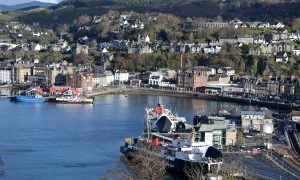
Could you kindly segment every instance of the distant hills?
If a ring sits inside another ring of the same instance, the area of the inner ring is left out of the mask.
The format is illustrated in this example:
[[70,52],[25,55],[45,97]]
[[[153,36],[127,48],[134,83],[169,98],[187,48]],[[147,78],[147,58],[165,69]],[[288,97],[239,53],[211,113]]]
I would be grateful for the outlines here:
[[39,22],[43,26],[57,26],[72,22],[82,15],[87,15],[91,16],[104,14],[110,10],[126,11],[128,12],[132,11],[142,13],[160,12],[165,13],[169,13],[184,19],[187,17],[200,17],[213,19],[219,16],[226,20],[231,20],[235,18],[240,18],[241,20],[258,21],[282,21],[286,23],[290,22],[296,17],[300,17],[300,0],[283,0],[276,3],[272,0],[266,1],[262,0],[242,1],[245,3],[232,3],[236,1],[208,0],[132,0],[63,0],[62,2],[54,6],[54,4],[48,3],[35,2],[9,7],[11,9],[22,9],[34,6],[44,7],[53,6],[50,8],[42,9],[38,11],[19,12],[17,16],[17,20],[27,23]]
[[12,11],[20,9],[25,9],[33,7],[48,7],[56,5],[57,4],[50,3],[46,3],[37,1],[33,1],[33,2],[18,4],[14,5],[6,5],[0,4],[0,11]]

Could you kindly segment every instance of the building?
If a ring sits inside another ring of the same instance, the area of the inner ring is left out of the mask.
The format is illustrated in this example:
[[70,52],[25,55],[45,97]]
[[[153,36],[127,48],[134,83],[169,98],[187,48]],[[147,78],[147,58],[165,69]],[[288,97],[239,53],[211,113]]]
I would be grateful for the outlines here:
[[235,69],[234,69],[231,67],[221,67],[223,68],[219,68],[217,71],[218,74],[226,74],[227,76],[231,76],[235,75]]
[[229,76],[225,74],[216,74],[214,75],[210,75],[208,78],[207,86],[208,85],[220,85],[229,84],[230,80],[230,76]]
[[67,78],[66,74],[57,74],[55,77],[55,81],[54,85],[60,86],[64,86],[67,85]]
[[229,27],[229,23],[225,22],[193,22],[187,21],[183,23],[182,26],[184,29],[197,30],[205,29],[210,28],[218,29],[226,27]]
[[130,86],[134,86],[139,87],[141,86],[141,82],[143,82],[139,79],[131,79],[130,82]]
[[72,47],[71,52],[73,55],[80,54],[88,54],[89,52],[89,47],[85,45],[76,44],[76,45]]
[[265,114],[264,112],[254,111],[241,111],[241,116],[242,128],[246,131],[250,129],[256,131],[261,131],[261,127],[263,124],[265,118]]
[[182,72],[178,73],[178,79],[177,86],[179,87],[191,89],[195,89],[198,87],[200,87],[207,86],[208,78],[209,74],[211,74],[211,69],[207,68],[203,66],[195,66],[197,67],[189,68],[188,68]]
[[151,72],[151,74],[149,76],[148,84],[151,86],[161,86],[162,84],[161,85],[163,78],[163,77],[162,73],[158,72]]
[[288,57],[287,53],[278,53],[275,58],[275,61],[279,63],[287,63],[289,58]]
[[12,69],[10,68],[3,68],[1,69],[0,70],[0,83],[11,83],[12,81]]
[[15,82],[20,83],[24,83],[28,82],[28,76],[31,76],[32,75],[32,71],[31,66],[30,64],[26,64],[18,63],[19,64],[15,64],[14,69],[14,78]]
[[92,86],[95,87],[100,87],[107,86],[107,82],[105,74],[97,74],[96,76],[95,74],[92,80]]
[[238,35],[237,37],[237,41],[244,44],[253,44],[254,42],[254,37],[251,35]]
[[274,31],[272,34],[272,41],[274,41],[287,40],[288,38],[288,31],[286,30],[280,30],[278,31]]
[[46,79],[47,84],[54,85],[52,84],[59,85],[66,85],[67,83],[67,82],[66,78],[67,74],[73,74],[73,66],[62,65],[58,64],[53,64],[55,65],[50,65],[46,67],[45,71]]
[[127,71],[123,70],[118,70],[115,72],[114,79],[117,83],[124,83],[129,81],[129,73]]
[[84,91],[88,91],[92,90],[92,85],[93,73],[85,72],[75,72],[72,74],[68,74],[67,77],[67,86],[69,86],[75,88],[80,88]]
[[300,111],[291,111],[293,112],[289,113],[289,118],[290,116],[291,121],[298,123],[300,123]]
[[225,145],[235,145],[236,141],[236,131],[234,126],[233,128],[231,123],[230,125],[230,120],[225,119],[225,117],[209,116],[208,116],[197,125],[199,128],[198,132],[200,141],[203,142],[208,145],[208,144],[212,144],[212,145],[221,147]]
[[115,79],[115,77],[111,71],[105,71],[104,73],[106,77],[106,83],[108,86],[112,85]]
[[271,80],[267,81],[262,81],[257,83],[254,88],[255,89],[255,93],[259,94],[272,95],[278,95],[279,93],[280,88],[280,84],[279,81],[274,80]]

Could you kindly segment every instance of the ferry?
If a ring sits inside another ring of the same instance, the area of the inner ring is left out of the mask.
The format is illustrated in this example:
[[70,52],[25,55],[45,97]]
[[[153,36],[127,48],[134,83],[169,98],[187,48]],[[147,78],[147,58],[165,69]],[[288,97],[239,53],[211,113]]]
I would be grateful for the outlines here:
[[[164,109],[160,104],[154,109],[146,109],[146,126],[144,132],[139,138],[125,138],[125,145],[120,147],[120,152],[129,157],[134,156],[134,152],[144,152],[152,154],[156,157],[166,161],[166,168],[180,173],[184,173],[185,169],[194,165],[203,167],[202,172],[204,174],[218,172],[223,161],[221,151],[217,149],[210,144],[206,144],[205,142],[201,142],[196,137],[195,129],[192,126],[189,134],[189,128],[184,130],[183,133],[178,132],[178,125],[183,123],[185,119],[181,118],[176,115],[173,115],[171,111],[167,109]],[[150,149],[147,147],[153,147]]]
[[60,103],[75,104],[93,104],[94,100],[93,98],[84,97],[78,96],[60,96],[62,97],[57,97],[55,98],[55,102]]
[[191,131],[192,126],[187,124],[185,117],[181,117],[177,115],[179,114],[174,114],[171,110],[163,107],[164,106],[158,103],[157,107],[155,108],[146,108],[145,111],[146,111],[145,120],[150,124],[148,124],[151,131],[156,132],[164,133],[169,132],[182,132],[187,130],[185,129],[190,129]]

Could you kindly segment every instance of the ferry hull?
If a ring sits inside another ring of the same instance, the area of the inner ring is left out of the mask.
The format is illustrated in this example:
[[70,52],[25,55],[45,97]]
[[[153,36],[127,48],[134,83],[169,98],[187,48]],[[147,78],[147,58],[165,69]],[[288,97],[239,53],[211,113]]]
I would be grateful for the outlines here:
[[67,104],[93,104],[93,102],[78,102],[64,101],[55,101],[56,103]]
[[17,96],[11,99],[12,101],[21,102],[44,102],[45,100],[45,98],[38,98],[26,96]]
[[[208,165],[204,163],[193,163],[186,161],[184,161],[180,159],[175,158],[174,160],[171,160],[159,157],[163,160],[166,160],[166,169],[172,171],[173,171],[177,173],[184,173],[186,170],[187,169],[193,165],[195,165],[203,167],[202,172],[203,174],[207,174],[209,170],[208,167]],[[136,150],[131,149],[125,146],[121,146],[123,147],[120,147],[120,152],[127,156],[127,157],[131,157],[135,158],[130,154],[136,152]]]
[[55,101],[56,103],[71,104],[93,104],[93,101],[95,100],[91,99],[77,99],[79,100],[75,99],[76,100],[68,99],[60,98],[56,98]]

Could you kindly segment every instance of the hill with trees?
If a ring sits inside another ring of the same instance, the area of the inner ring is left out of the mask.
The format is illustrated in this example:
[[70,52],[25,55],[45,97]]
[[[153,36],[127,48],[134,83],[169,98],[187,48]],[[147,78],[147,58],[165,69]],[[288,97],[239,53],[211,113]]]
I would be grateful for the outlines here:
[[49,26],[55,26],[72,22],[79,17],[83,15],[93,16],[96,15],[101,15],[106,13],[110,10],[126,11],[128,12],[132,11],[140,13],[144,13],[159,12],[172,14],[180,18],[195,17],[214,19],[221,16],[224,20],[230,20],[237,17],[244,20],[254,20],[267,21],[271,22],[275,20],[283,21],[286,23],[290,21],[294,17],[300,17],[300,1],[285,2],[283,1],[278,2],[274,1],[257,1],[235,0],[229,1],[225,3],[223,1],[215,0],[210,1],[208,0],[188,0],[184,1],[176,0],[65,0],[57,5],[49,8],[36,10],[37,11],[18,11],[16,16],[13,17],[17,20],[27,23],[39,22],[40,25]]

